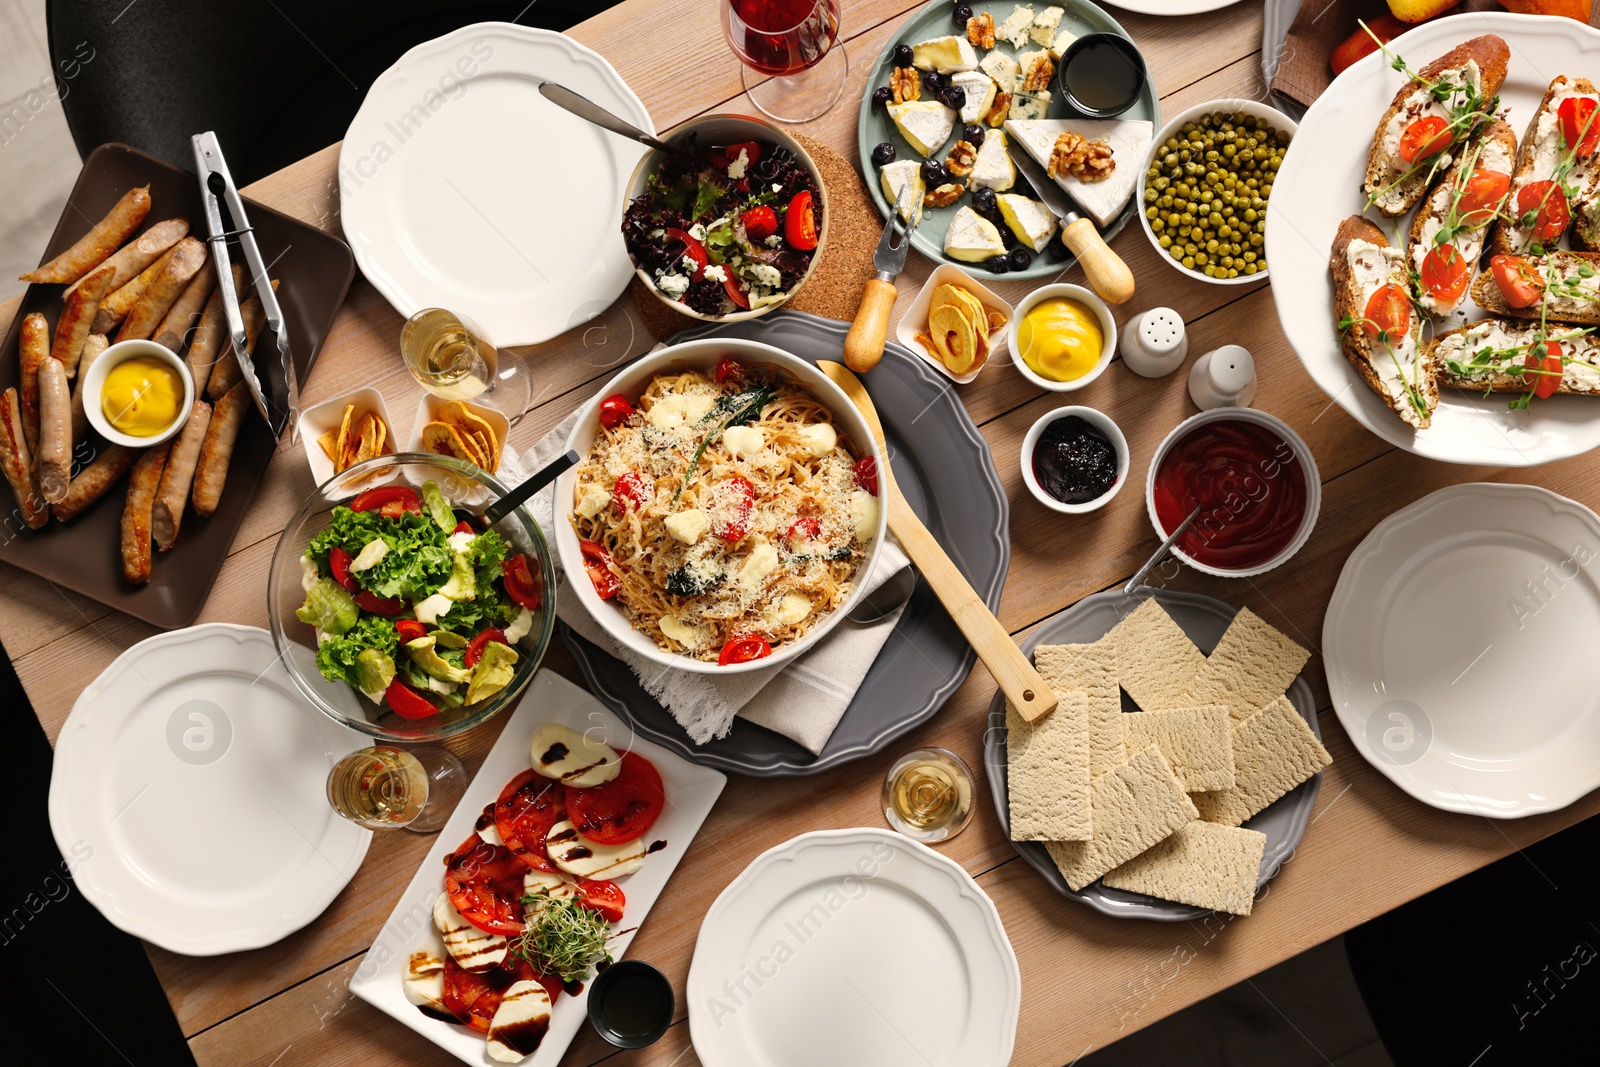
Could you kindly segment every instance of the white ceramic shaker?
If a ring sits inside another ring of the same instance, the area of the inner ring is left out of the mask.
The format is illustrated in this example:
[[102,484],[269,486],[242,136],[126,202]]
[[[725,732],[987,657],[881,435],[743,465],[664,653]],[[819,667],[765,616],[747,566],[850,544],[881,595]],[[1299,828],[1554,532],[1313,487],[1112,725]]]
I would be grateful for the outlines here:
[[1125,366],[1135,373],[1148,378],[1162,377],[1178,369],[1188,353],[1185,323],[1177,312],[1169,308],[1157,307],[1142,312],[1130,319],[1121,332],[1119,349]]
[[1194,403],[1203,411],[1221,407],[1249,407],[1255,395],[1257,383],[1253,357],[1243,346],[1229,344],[1205,353],[1194,364],[1189,375],[1189,392]]

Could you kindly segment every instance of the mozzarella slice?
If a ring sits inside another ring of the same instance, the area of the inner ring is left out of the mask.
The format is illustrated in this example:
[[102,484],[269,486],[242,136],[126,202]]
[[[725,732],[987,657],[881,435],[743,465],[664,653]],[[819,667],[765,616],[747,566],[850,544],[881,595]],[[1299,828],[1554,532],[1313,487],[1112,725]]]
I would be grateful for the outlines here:
[[443,998],[443,959],[429,951],[420,950],[411,954],[402,969],[402,981],[404,993],[408,1001],[430,1016],[454,1022],[456,1018],[445,1006]]
[[450,598],[441,593],[436,593],[415,604],[414,612],[418,621],[431,625],[436,624],[439,616],[449,611],[454,603]]
[[483,972],[499,964],[505,959],[509,949],[507,937],[482,931],[462,917],[446,893],[441,893],[433,906],[433,920],[443,939],[445,948],[458,965],[469,972]]
[[491,1059],[506,1063],[518,1063],[533,1053],[539,1046],[548,1030],[551,1017],[551,1001],[548,991],[536,980],[519,980],[507,988],[492,1018],[486,1041],[485,1051]]
[[760,451],[764,445],[764,433],[759,426],[732,426],[723,431],[721,440],[731,456],[736,459],[751,457]]
[[620,757],[616,751],[599,739],[560,723],[547,723],[536,730],[531,743],[532,768],[544,777],[556,779],[567,785],[582,788],[597,786],[615,779],[620,771]]
[[556,899],[575,899],[579,896],[574,882],[559,873],[530,870],[524,876],[523,896],[540,898],[525,904],[525,916],[530,921],[538,915],[546,906],[541,894]]
[[522,608],[514,621],[505,631],[508,643],[514,645],[529,633],[533,624],[533,614],[526,608]]
[[592,841],[581,836],[571,820],[563,820],[552,827],[546,839],[547,850],[554,864],[563,871],[579,878],[592,879],[614,879],[638,870],[643,866],[646,858],[646,846],[639,838],[616,846]]

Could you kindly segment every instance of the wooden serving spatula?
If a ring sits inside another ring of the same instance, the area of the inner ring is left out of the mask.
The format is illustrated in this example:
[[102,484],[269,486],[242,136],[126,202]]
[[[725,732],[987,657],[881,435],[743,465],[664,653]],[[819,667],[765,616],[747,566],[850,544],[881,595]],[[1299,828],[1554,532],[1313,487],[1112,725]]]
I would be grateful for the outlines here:
[[[880,494],[887,511],[888,526],[924,579],[928,582],[1010,702],[1027,721],[1033,721],[1056,709],[1057,697],[937,541],[916,516],[896,486],[886,461],[879,470]],[[860,380],[842,364],[819,360],[818,367],[850,398],[872,431],[881,452],[887,457],[885,439],[875,407]]]

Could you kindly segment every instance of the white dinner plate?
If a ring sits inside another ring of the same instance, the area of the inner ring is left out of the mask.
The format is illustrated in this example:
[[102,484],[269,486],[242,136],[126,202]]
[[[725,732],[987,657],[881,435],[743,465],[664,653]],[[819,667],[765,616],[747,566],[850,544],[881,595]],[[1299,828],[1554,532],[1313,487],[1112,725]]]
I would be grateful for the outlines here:
[[[530,745],[534,730],[550,721],[566,724],[621,751],[632,751],[649,759],[660,773],[668,802],[646,838],[655,848],[642,869],[617,881],[627,900],[610,946],[613,958],[620,960],[723,790],[726,775],[694,764],[640,737],[584,690],[546,668],[535,675],[463,797],[351,979],[351,992],[468,1064],[491,1065],[483,1033],[427,1016],[405,998],[400,974],[410,954],[423,947],[442,957],[444,948],[431,920],[431,908],[443,889],[444,859],[475,833],[474,822],[508,782],[531,766]],[[562,994],[554,1003],[549,1028],[537,1050],[522,1062],[523,1067],[555,1067],[586,1020],[588,983],[575,995]]]
[[372,833],[335,815],[326,800],[325,779],[336,760],[363,745],[365,739],[306,705],[280,661],[267,630],[228,624],[209,624],[162,633],[133,645],[81,693],[56,742],[49,798],[51,830],[80,890],[115,926],[173,952],[204,957],[274,944],[317,917],[352,878],[367,851]]
[[1108,0],[1111,6],[1132,12],[1158,16],[1180,16],[1204,13],[1227,7],[1239,2],[1239,0]]
[[1518,484],[1474,483],[1439,490],[1386,519],[1357,547],[1346,563],[1324,619],[1323,653],[1333,706],[1354,745],[1375,767],[1415,798],[1445,810],[1508,818],[1561,809],[1600,785],[1600,674],[1594,667],[1600,645],[1600,519],[1591,509],[1541,488]]
[[1010,1062],[1020,1007],[1020,976],[1017,961],[993,902],[959,864],[929,848],[883,828],[854,828],[805,833],[759,855],[714,902],[701,925],[686,987],[693,1047],[704,1067],[1000,1067]]
[[499,346],[533,344],[556,336],[605,309],[625,289],[633,270],[620,231],[627,182],[645,147],[606,132],[549,103],[537,90],[544,80],[559,82],[651,133],[655,130],[645,106],[604,58],[563,34],[505,23],[475,24],[412,48],[374,81],[342,143],[338,172],[343,230],[362,272],[403,316],[427,307],[443,307],[470,317]]
[[[1265,241],[1273,292],[1282,329],[1313,380],[1330,398],[1366,428],[1397,447],[1440,461],[1501,466],[1527,466],[1580,454],[1600,445],[1600,403],[1593,397],[1559,396],[1534,401],[1526,411],[1508,411],[1509,394],[1488,397],[1444,388],[1429,430],[1412,430],[1360,379],[1340,349],[1328,260],[1339,221],[1364,209],[1362,186],[1372,134],[1405,78],[1377,51],[1345,70],[1308,110],[1286,154],[1269,200]],[[1555,74],[1591,76],[1600,66],[1600,32],[1569,19],[1513,14],[1496,10],[1449,16],[1423,23],[1389,45],[1416,70],[1474,36],[1494,32],[1507,42],[1512,57],[1499,99],[1519,140]],[[1373,210],[1366,213],[1394,240],[1397,227]],[[1470,297],[1462,308],[1472,320],[1481,316]],[[1440,319],[1444,329],[1460,322]]]

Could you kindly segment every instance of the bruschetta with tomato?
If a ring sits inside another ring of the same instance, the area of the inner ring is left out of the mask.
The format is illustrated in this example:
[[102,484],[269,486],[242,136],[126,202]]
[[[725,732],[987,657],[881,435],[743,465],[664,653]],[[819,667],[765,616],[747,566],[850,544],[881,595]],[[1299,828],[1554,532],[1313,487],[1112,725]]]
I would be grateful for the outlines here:
[[1382,231],[1367,218],[1354,214],[1340,224],[1331,249],[1330,268],[1334,281],[1335,305],[1342,350],[1363,381],[1405,422],[1418,430],[1428,428],[1438,401],[1438,387],[1434,364],[1420,343],[1422,316],[1411,300],[1405,250],[1390,245]]
[[1514,393],[1540,399],[1558,394],[1600,396],[1600,338],[1582,328],[1493,317],[1436,335],[1428,346],[1438,366],[1440,383],[1450,388],[1481,393]]
[[1600,93],[1588,79],[1560,75],[1553,79],[1521,140],[1504,218],[1497,224],[1491,238],[1491,250],[1503,254],[1541,253],[1555,248],[1571,224],[1573,207],[1596,197],[1600,174],[1596,151],[1600,151]]
[[1498,118],[1486,123],[1466,142],[1442,180],[1429,193],[1414,218],[1409,235],[1406,259],[1418,278],[1417,305],[1429,315],[1448,315],[1461,306],[1478,266],[1490,226],[1505,203],[1515,163],[1516,136],[1509,124]]
[[1364,186],[1369,203],[1391,218],[1402,216],[1420,201],[1436,177],[1451,163],[1458,147],[1495,111],[1497,94],[1505,78],[1511,52],[1503,38],[1490,34],[1468,40],[1413,74],[1410,80],[1399,90],[1378,125],[1371,144]]
[[1497,316],[1578,325],[1600,325],[1600,254],[1559,250],[1543,256],[1517,256],[1497,254],[1491,258],[1490,267],[1475,280],[1471,289],[1472,299],[1485,311]]

